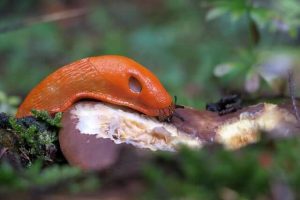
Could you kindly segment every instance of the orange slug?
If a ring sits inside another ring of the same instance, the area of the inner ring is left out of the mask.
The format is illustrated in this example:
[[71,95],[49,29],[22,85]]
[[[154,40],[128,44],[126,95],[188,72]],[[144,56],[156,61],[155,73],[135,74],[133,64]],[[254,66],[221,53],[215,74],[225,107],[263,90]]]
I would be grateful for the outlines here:
[[48,76],[37,85],[28,95],[18,109],[16,116],[19,118],[32,115],[31,112],[32,109],[41,110],[45,110],[52,114],[58,112],[62,112],[69,108],[73,103],[82,99],[92,99],[128,107],[150,116],[155,116],[164,119],[171,116],[174,109],[174,105],[171,97],[154,74],[138,63],[133,60],[126,57],[113,55],[102,56],[85,58],[62,67]]

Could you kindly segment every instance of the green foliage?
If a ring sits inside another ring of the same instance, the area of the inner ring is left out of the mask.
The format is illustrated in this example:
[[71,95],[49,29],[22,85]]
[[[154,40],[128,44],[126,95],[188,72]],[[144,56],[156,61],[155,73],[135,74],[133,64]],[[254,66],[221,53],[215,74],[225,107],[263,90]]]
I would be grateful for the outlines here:
[[42,169],[42,162],[36,160],[30,167],[22,169],[21,171],[17,171],[10,166],[6,163],[0,164],[0,194],[16,191],[42,190],[43,191],[51,190],[54,187],[58,188],[62,191],[67,189],[70,192],[75,193],[83,191],[89,191],[99,187],[99,179],[95,179],[92,174],[88,174],[83,172],[77,168],[65,165],[61,166],[55,165]]
[[248,0],[239,0],[233,1],[219,0],[215,0],[217,1],[212,1],[214,6],[207,14],[206,17],[207,20],[212,20],[219,17],[222,17],[226,14],[230,14],[231,19],[233,23],[240,19],[244,16],[247,15],[250,10],[253,12],[256,12],[251,9],[255,9],[253,4],[250,4]]
[[237,197],[234,199],[256,199],[260,197],[263,199],[268,199],[271,190],[274,190],[274,185],[279,183],[285,185],[290,188],[294,195],[299,198],[300,194],[298,190],[300,182],[300,175],[299,171],[300,163],[298,153],[298,149],[300,142],[300,138],[292,138],[273,141],[268,140],[264,140],[257,144],[242,149],[235,152],[224,150],[222,146],[216,147],[210,147],[199,150],[194,150],[183,148],[177,155],[164,153],[158,154],[159,161],[155,164],[151,163],[145,167],[144,174],[149,183],[148,188],[147,199],[197,199],[201,198],[208,199],[224,199],[225,193],[230,191]]
[[210,2],[214,6],[209,11],[206,16],[206,20],[213,20],[217,18],[229,16],[232,23],[236,23],[238,19],[241,20],[245,17],[249,17],[261,28],[267,28],[272,31],[282,30],[286,30],[291,36],[295,37],[297,33],[296,29],[300,26],[300,21],[298,17],[300,13],[299,9],[299,1],[295,0],[288,0],[286,1],[276,0],[271,3],[265,3],[261,1],[238,0],[234,1],[220,0],[215,0]]
[[[221,94],[233,91],[245,92],[244,87],[257,83],[258,87],[253,93],[276,91],[273,80],[269,80],[274,74],[261,74],[263,65],[272,66],[267,70],[272,71],[276,63],[281,63],[281,69],[286,69],[290,62],[296,70],[300,64],[297,34],[297,29],[300,25],[299,17],[300,5],[298,0],[251,1],[247,0],[214,0],[210,1],[186,0],[157,0],[150,4],[133,1],[120,2],[108,1],[99,4],[85,5],[92,8],[85,16],[55,23],[44,23],[5,33],[0,33],[0,89],[11,94],[17,94],[24,97],[38,82],[51,72],[63,65],[84,57],[105,54],[120,54],[133,58],[153,71],[172,95],[178,95],[178,103],[203,108],[206,103],[220,98]],[[164,155],[163,159],[174,164],[167,172],[160,166],[148,166],[146,175],[151,183],[148,195],[154,199],[181,198],[194,199],[218,199],[227,193],[233,193],[237,199],[252,199],[268,192],[273,178],[278,176],[281,181],[286,182],[294,189],[299,187],[299,161],[297,151],[298,140],[286,140],[278,143],[272,155],[274,161],[269,169],[261,168],[258,158],[266,146],[256,151],[255,147],[243,149],[241,154],[228,152],[220,149],[213,153],[209,150],[194,151],[183,149],[179,155]],[[32,172],[17,172],[7,165],[0,165],[0,176],[1,188],[27,188],[36,187],[37,183],[47,185],[60,180],[59,177],[74,177],[81,173],[66,166],[60,167],[56,166],[44,175],[44,171],[38,164],[32,163],[32,166],[24,169]],[[20,138],[21,150],[44,161],[49,159],[47,152],[53,143],[57,142],[57,132],[40,132],[36,126],[24,127],[16,123],[16,119],[11,118],[10,123]],[[11,18],[21,20],[33,15],[43,15],[44,9],[58,4],[48,1],[31,0],[16,4],[7,0],[0,2],[0,26],[11,24]],[[0,93],[0,110],[14,116],[19,99]],[[33,111],[33,115],[58,129],[61,113],[52,118],[45,112]],[[83,188],[89,189],[98,184],[98,179],[94,178],[70,185],[70,190],[76,192]],[[275,59],[284,55],[289,58],[289,62],[279,62]],[[65,1],[59,4],[67,9],[69,4]],[[2,15],[9,15],[6,19]]]
[[[277,46],[281,49],[282,41],[279,37],[273,37],[272,32],[288,34],[294,38],[298,34],[297,29],[300,25],[298,17],[300,13],[299,9],[300,5],[299,1],[293,0],[282,1],[278,0],[271,2],[240,0],[234,1],[218,0],[207,2],[210,8],[206,15],[206,19],[210,21],[218,18],[220,22],[229,21],[231,26],[237,26],[242,27],[246,33],[246,40],[242,44],[233,58],[216,66],[214,72],[216,76],[220,78],[220,82],[226,85],[232,85],[232,80],[238,80],[240,89],[229,86],[235,90],[242,90],[241,85],[243,85],[247,93],[264,93],[272,91],[274,95],[283,95],[286,91],[286,76],[285,72],[299,65],[298,59],[292,58],[290,50],[286,51],[281,55],[276,54],[276,50],[272,48]],[[263,56],[266,50],[272,54],[272,59]],[[223,66],[227,66],[227,70],[222,75],[218,74]],[[270,65],[271,59],[278,60],[277,65],[273,63]],[[289,6],[294,8],[287,9]],[[278,70],[280,68],[286,70]]]
[[20,102],[20,98],[16,96],[9,96],[2,91],[0,91],[0,113],[2,112],[6,113],[10,115],[14,115],[16,112],[16,107]]
[[[181,99],[187,99],[191,106],[198,106],[198,101],[202,106],[206,102],[218,99],[220,95],[225,92],[238,91],[244,92],[244,86],[258,75],[261,79],[257,69],[264,64],[260,59],[266,51],[283,50],[287,49],[286,54],[290,55],[296,48],[290,45],[292,39],[286,34],[291,32],[293,36],[297,35],[299,8],[299,1],[295,0],[256,1],[242,0],[229,1],[225,0],[200,1],[194,0],[159,1],[152,2],[150,7],[134,2],[121,2],[122,6],[116,6],[114,2],[93,5],[84,18],[75,18],[66,23],[44,23],[5,33],[0,35],[0,52],[3,57],[0,84],[0,89],[4,90],[9,93],[24,95],[43,78],[58,67],[84,57],[105,54],[120,54],[133,58],[150,69],[156,74],[172,95],[176,95]],[[214,73],[221,64],[233,63],[231,69],[223,76],[218,76]],[[258,92],[271,82],[259,81],[257,90],[252,93]],[[24,11],[31,6],[47,7],[42,2],[37,5],[32,2],[27,2]],[[9,25],[10,21],[7,18],[2,21]],[[255,38],[260,41],[258,43],[252,42]],[[273,87],[266,88],[270,91]]]

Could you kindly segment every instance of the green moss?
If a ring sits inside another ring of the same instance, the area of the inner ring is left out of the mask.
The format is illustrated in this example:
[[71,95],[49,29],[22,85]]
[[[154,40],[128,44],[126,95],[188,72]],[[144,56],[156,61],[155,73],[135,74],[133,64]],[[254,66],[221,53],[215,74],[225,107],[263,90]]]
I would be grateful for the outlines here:
[[9,122],[11,126],[13,131],[18,134],[19,138],[18,145],[22,149],[29,154],[28,156],[34,159],[38,158],[47,161],[51,160],[51,156],[47,154],[50,148],[55,148],[55,144],[54,144],[57,140],[57,135],[56,131],[52,131],[48,130],[41,132],[39,132],[39,130],[36,125],[31,125],[27,128],[18,123],[16,119],[12,117],[10,117]]
[[49,125],[59,128],[61,127],[61,124],[60,124],[62,116],[62,112],[60,112],[56,113],[54,117],[51,117],[47,111],[39,110],[33,110],[31,111],[34,116],[38,119],[42,119],[40,120],[47,122]]
[[94,177],[94,175],[83,172],[78,168],[67,165],[58,165],[57,158],[54,162],[52,153],[58,153],[59,149],[57,134],[59,129],[62,113],[59,113],[52,117],[45,111],[37,111],[33,111],[34,117],[30,117],[19,119],[13,117],[9,117],[9,121],[8,130],[0,129],[0,147],[8,148],[10,152],[17,156],[17,163],[20,163],[20,160],[24,159],[26,160],[24,168],[14,168],[15,161],[11,160],[7,162],[1,162],[0,167],[0,195],[10,193],[13,191],[29,191],[36,190],[51,191],[57,184],[61,190],[66,190],[72,193],[76,193],[84,191],[92,191],[99,187],[99,179]]

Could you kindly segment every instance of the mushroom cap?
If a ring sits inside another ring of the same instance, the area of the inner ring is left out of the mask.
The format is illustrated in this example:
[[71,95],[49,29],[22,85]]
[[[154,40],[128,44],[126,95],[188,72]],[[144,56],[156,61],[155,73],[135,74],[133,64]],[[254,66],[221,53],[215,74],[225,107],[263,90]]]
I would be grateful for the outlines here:
[[96,138],[96,135],[81,134],[79,130],[75,127],[78,122],[78,118],[72,117],[71,110],[72,112],[73,106],[63,114],[62,123],[63,127],[61,129],[59,133],[59,139],[60,147],[65,157],[70,164],[86,170],[103,170],[108,168],[114,164],[118,158],[120,149],[120,145],[115,144],[112,140],[103,138]]

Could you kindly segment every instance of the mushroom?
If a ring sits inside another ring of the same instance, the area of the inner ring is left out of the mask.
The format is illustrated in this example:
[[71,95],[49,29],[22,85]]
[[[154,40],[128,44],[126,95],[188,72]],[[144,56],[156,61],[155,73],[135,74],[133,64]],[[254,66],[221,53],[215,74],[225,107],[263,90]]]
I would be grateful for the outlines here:
[[138,151],[164,151],[175,152],[183,145],[193,148],[201,148],[204,144],[217,143],[223,144],[226,149],[236,149],[255,142],[259,140],[260,133],[264,133],[271,137],[278,136],[290,136],[294,133],[299,130],[298,122],[290,106],[264,103],[246,107],[236,112],[220,116],[216,113],[208,111],[201,111],[191,108],[178,108],[175,110],[176,114],[169,122],[162,122],[152,117],[150,117],[127,108],[102,102],[82,101],[75,104],[71,107],[63,114],[62,123],[62,128],[59,134],[59,139],[62,152],[70,164],[77,166],[84,169],[100,170],[107,169],[116,163],[119,157],[123,153],[121,149],[125,146],[129,146],[134,148]]
[[70,164],[77,166],[84,169],[101,170],[109,168],[116,162],[121,150],[121,146],[133,146],[154,151],[159,150],[175,152],[181,144],[189,146],[193,148],[198,148],[202,146],[202,141],[177,129],[174,125],[158,121],[156,118],[148,117],[144,115],[127,108],[101,102],[84,101],[77,103],[71,107],[63,114],[62,123],[62,127],[59,133],[59,140],[61,149],[64,155]]

